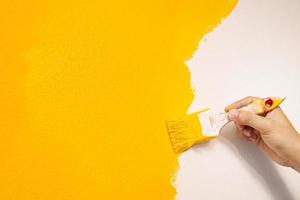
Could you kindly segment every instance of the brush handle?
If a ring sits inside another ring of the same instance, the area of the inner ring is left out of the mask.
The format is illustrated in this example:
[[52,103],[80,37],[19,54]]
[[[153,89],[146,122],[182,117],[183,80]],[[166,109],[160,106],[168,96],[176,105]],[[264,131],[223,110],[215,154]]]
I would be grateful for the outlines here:
[[[202,135],[206,136],[215,137],[219,134],[221,130],[225,125],[231,121],[228,116],[228,113],[222,113],[211,110],[207,110],[198,114],[198,118],[201,124],[202,130]],[[276,97],[272,98],[268,98],[256,100],[249,104],[239,109],[240,110],[244,110],[255,113],[255,114],[262,115],[267,113],[273,110],[279,106],[284,100],[286,98],[279,98]]]
[[[273,110],[277,108],[285,99],[286,98],[273,97],[269,97],[267,98],[255,100],[249,104],[243,107],[238,109],[238,110],[242,110],[254,113],[258,115],[264,115]],[[225,123],[224,124],[224,125],[231,121],[230,120],[228,116],[228,113],[226,113],[226,117],[228,121]]]
[[255,100],[251,103],[239,109],[242,110],[243,110],[255,113],[255,114],[262,115],[266,114],[271,111],[277,108],[285,99],[285,98],[274,97],[270,97],[268,98],[267,98]]

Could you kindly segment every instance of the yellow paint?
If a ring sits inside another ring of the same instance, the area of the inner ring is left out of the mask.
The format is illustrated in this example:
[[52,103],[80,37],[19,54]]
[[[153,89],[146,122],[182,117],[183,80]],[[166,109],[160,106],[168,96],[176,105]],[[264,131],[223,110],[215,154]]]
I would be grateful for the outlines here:
[[184,115],[184,117],[179,118],[179,119],[167,121],[166,126],[167,124],[167,129],[172,146],[175,153],[180,154],[192,147],[193,145],[201,143],[204,143],[212,139],[217,138],[214,136],[207,136],[203,135],[202,128],[202,124],[200,123],[198,115],[209,110],[210,109],[204,109],[200,111],[189,115]]
[[193,97],[190,88],[189,73],[183,62],[191,56],[202,36],[218,24],[222,18],[229,14],[236,2],[228,0],[187,0],[183,1],[159,0],[146,1],[134,0],[121,1],[77,0],[26,0],[2,0],[0,11],[0,69],[1,109],[0,128],[1,132],[0,157],[0,200],[31,200],[54,200],[60,199],[67,200],[150,199],[173,199],[176,190],[170,184],[172,176],[176,169],[177,162],[169,142],[164,123],[166,119],[185,113]]

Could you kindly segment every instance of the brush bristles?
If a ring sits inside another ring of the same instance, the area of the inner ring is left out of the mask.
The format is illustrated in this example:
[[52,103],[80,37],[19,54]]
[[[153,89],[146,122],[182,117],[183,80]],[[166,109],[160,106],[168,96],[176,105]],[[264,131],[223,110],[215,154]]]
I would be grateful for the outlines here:
[[175,153],[181,153],[185,151],[195,144],[198,143],[206,141],[212,138],[213,137],[207,137],[202,135],[201,132],[201,125],[198,118],[196,114],[194,114],[179,120],[168,121],[166,122],[168,134]]

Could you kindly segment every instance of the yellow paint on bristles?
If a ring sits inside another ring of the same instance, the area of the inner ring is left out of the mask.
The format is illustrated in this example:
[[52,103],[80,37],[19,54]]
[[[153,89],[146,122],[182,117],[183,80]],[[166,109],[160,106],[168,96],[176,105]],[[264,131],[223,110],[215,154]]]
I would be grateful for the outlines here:
[[203,136],[202,133],[202,128],[198,118],[197,115],[203,112],[208,111],[206,110],[202,110],[204,111],[197,112],[190,115],[188,115],[180,119],[168,121],[166,123],[170,141],[171,141],[172,146],[175,153],[179,154],[185,151],[191,147],[195,144],[202,143],[212,139],[216,137],[210,136]]

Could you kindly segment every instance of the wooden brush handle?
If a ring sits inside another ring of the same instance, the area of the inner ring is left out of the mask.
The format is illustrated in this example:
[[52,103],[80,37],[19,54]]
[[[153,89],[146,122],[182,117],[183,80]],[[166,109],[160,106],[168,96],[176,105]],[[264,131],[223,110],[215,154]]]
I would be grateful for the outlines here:
[[274,97],[270,97],[268,98],[267,98],[255,100],[251,103],[244,107],[243,107],[239,109],[248,111],[253,112],[259,115],[263,115],[273,110],[279,106],[285,99],[285,98]]

